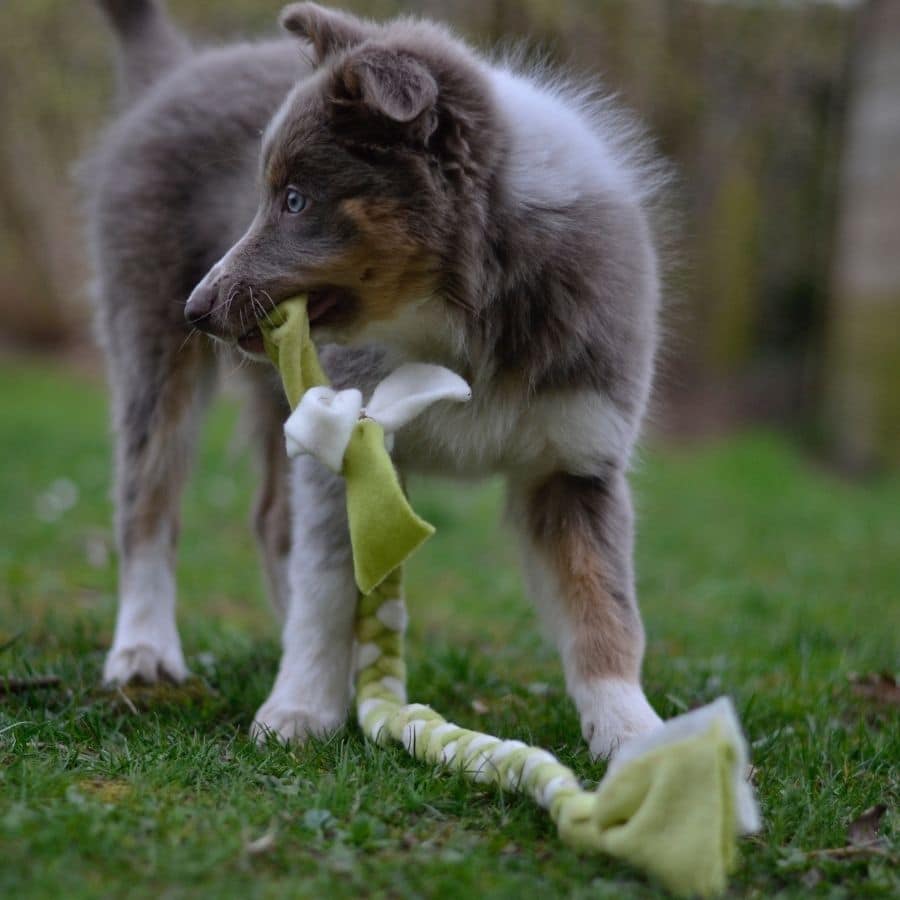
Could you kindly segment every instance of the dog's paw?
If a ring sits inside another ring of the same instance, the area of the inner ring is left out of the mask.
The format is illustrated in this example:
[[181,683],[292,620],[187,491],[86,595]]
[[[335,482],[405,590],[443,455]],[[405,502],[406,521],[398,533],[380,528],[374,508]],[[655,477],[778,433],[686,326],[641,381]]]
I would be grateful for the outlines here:
[[640,686],[617,679],[602,679],[581,686],[574,697],[581,717],[582,732],[593,757],[603,759],[612,757],[623,743],[631,738],[651,732],[662,725],[662,721],[649,704]]
[[177,641],[164,647],[158,647],[146,642],[131,645],[115,646],[109,651],[104,664],[103,681],[108,686],[123,685],[133,681],[138,681],[149,684],[165,681],[181,683],[190,676],[180,645]]
[[276,697],[270,697],[259,709],[250,728],[250,736],[260,744],[264,744],[272,735],[283,742],[302,742],[309,736],[326,736],[342,726],[345,719],[345,713],[313,711],[309,707],[283,701]]

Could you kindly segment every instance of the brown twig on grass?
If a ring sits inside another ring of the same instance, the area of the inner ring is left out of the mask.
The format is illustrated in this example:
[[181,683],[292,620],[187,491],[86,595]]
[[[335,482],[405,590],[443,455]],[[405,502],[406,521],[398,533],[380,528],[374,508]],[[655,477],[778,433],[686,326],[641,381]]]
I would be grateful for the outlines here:
[[34,689],[40,689],[58,686],[61,682],[60,676],[48,675],[46,676],[38,676],[27,678],[0,677],[0,695],[22,693]]
[[808,857],[842,859],[868,855],[888,856],[891,860],[895,859],[895,854],[881,841],[876,840],[862,844],[806,851],[804,855]]
[[133,715],[139,715],[138,709],[132,701],[122,689],[122,687],[117,685],[116,689],[118,694]]

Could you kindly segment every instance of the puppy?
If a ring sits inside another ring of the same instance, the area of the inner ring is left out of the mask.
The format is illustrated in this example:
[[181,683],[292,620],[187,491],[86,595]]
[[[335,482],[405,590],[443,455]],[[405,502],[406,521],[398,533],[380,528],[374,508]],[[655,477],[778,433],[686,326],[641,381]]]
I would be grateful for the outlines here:
[[[622,741],[660,724],[639,683],[645,637],[635,598],[632,561],[633,517],[626,474],[651,387],[660,287],[650,210],[662,179],[626,118],[553,77],[485,59],[437,24],[407,19],[379,25],[309,3],[289,5],[281,17],[292,41],[235,47],[193,56],[152,1],[104,0],[122,35],[127,109],[94,158],[94,243],[100,278],[100,318],[108,348],[118,439],[118,507],[121,577],[119,620],[104,674],[109,682],[187,675],[175,625],[172,569],[178,495],[209,378],[209,348],[185,339],[184,321],[261,361],[262,347],[257,321],[281,301],[306,292],[313,334],[334,385],[369,389],[402,361],[438,362],[461,374],[473,386],[471,404],[439,404],[397,434],[392,456],[400,472],[469,477],[500,474],[507,480],[509,521],[519,537],[526,581],[561,655],[567,685],[593,755],[608,757]],[[291,739],[328,732],[343,724],[349,706],[356,594],[341,482],[315,460],[301,457],[287,469],[279,427],[286,414],[270,369],[256,361],[251,368],[267,470],[256,518],[276,602],[284,617],[283,657],[272,693],[256,714],[253,733]]]

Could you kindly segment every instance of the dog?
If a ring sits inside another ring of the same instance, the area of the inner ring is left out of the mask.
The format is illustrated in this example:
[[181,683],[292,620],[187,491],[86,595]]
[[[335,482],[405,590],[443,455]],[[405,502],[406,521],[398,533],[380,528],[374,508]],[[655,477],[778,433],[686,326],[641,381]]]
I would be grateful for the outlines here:
[[287,463],[281,429],[288,412],[257,325],[278,302],[306,293],[312,333],[334,386],[369,390],[397,365],[414,360],[441,364],[464,376],[473,389],[469,405],[438,404],[398,433],[391,453],[401,476],[418,473],[470,478],[501,474],[507,484],[507,518],[519,539],[526,584],[561,656],[566,682],[592,755],[607,758],[626,740],[661,724],[640,686],[645,636],[634,593],[633,518],[627,473],[650,393],[657,347],[661,276],[653,212],[665,171],[626,115],[546,69],[487,59],[437,23],[406,18],[379,24],[310,3],[294,3],[281,12],[284,39],[201,51],[191,48],[155,0],[99,0],[120,39],[121,111],[89,161],[91,243],[97,271],[97,318],[108,359],[117,449],[117,533],[120,556],[119,613],[103,676],[108,683],[188,676],[175,623],[174,551],[180,499],[198,423],[215,381],[211,341],[187,338],[190,328],[205,332],[246,358],[264,470],[255,519],[275,606],[283,618],[283,656],[271,694],[255,715],[252,734],[289,740],[330,733],[344,723],[351,697],[355,588],[342,483],[310,456]]

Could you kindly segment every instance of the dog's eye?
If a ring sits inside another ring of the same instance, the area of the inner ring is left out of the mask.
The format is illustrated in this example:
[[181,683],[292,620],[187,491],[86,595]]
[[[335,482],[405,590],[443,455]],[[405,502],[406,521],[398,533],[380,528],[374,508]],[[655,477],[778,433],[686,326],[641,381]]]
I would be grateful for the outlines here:
[[307,204],[307,199],[298,191],[294,188],[288,188],[285,195],[284,209],[291,214],[298,214],[306,208]]

